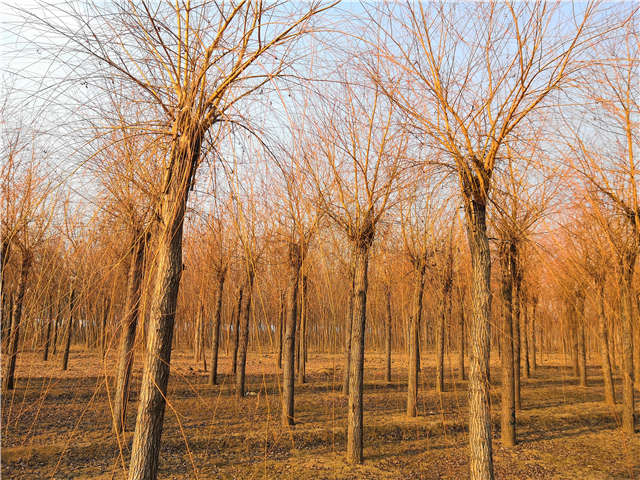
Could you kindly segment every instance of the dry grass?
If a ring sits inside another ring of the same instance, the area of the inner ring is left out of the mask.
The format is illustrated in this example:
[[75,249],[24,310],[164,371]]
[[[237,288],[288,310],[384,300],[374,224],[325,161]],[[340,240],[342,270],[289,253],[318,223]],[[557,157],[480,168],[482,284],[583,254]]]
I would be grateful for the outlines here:
[[[229,357],[221,358],[221,386],[208,387],[204,371],[191,370],[190,353],[175,352],[173,362],[160,463],[160,478],[213,478],[240,479],[261,478],[320,479],[456,479],[467,478],[466,383],[448,378],[446,394],[436,395],[430,383],[434,377],[433,358],[425,358],[419,406],[420,416],[411,420],[404,415],[406,396],[406,374],[403,355],[394,356],[394,381],[390,386],[382,383],[383,357],[377,354],[367,355],[365,402],[365,463],[357,467],[344,462],[346,399],[340,393],[342,355],[309,355],[308,384],[296,387],[297,425],[292,429],[280,427],[279,379],[273,355],[249,355],[248,396],[238,403],[232,394]],[[115,361],[109,357],[105,363],[96,355],[73,350],[68,373],[43,363],[37,354],[24,354],[19,360],[17,389],[2,398],[2,477],[13,479],[56,478],[123,479],[131,438],[130,432],[119,444],[110,429],[110,409],[106,390]],[[557,358],[548,357],[531,380],[523,380],[522,409],[518,415],[518,445],[512,449],[501,448],[498,433],[499,388],[493,388],[494,431],[497,435],[493,446],[497,479],[640,479],[640,437],[626,438],[617,429],[620,411],[604,405],[602,385],[596,363],[590,370],[590,387],[579,387]],[[129,405],[128,426],[133,429],[136,411],[134,397]],[[138,388],[141,364],[137,358],[133,390]],[[499,368],[494,365],[492,382],[499,384]]]

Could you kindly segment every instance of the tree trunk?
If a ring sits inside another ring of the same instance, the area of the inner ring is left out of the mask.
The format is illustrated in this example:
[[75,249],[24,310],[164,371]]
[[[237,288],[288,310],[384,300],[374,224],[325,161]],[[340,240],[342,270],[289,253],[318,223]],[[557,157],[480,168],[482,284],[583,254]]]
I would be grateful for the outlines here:
[[501,441],[504,446],[511,447],[516,444],[516,422],[514,368],[513,324],[512,320],[513,310],[513,277],[510,271],[512,267],[507,245],[502,245],[500,258],[502,266],[503,327],[501,356],[502,368],[501,422]]
[[237,306],[235,314],[234,329],[234,341],[233,354],[232,373],[235,375],[237,371],[237,361],[239,341],[239,334],[240,318],[242,310],[243,290],[243,286],[241,286],[239,290]]
[[521,295],[520,315],[521,321],[521,328],[523,344],[522,349],[524,356],[523,370],[523,374],[525,379],[529,379],[531,371],[530,365],[529,348],[529,330],[528,307],[526,300],[527,296]]
[[134,232],[129,272],[127,282],[127,293],[123,321],[121,325],[120,340],[120,345],[118,357],[117,377],[114,401],[114,429],[117,434],[123,433],[125,429],[127,404],[129,396],[131,374],[134,358],[134,345],[139,315],[142,280],[143,274],[145,244],[143,233],[136,229]]
[[615,395],[610,358],[609,345],[609,335],[604,303],[604,283],[600,283],[598,290],[598,300],[600,335],[600,343],[602,367],[604,382],[605,400],[609,405],[614,406],[615,404]]
[[[155,480],[157,476],[158,460],[166,400],[177,299],[183,266],[182,259],[182,243],[184,216],[192,179],[200,154],[201,134],[186,129],[174,143],[169,164],[170,168],[165,169],[162,184],[162,201],[160,206],[158,239],[155,253],[156,273],[154,281],[146,343],[146,348],[136,424],[131,453],[129,480]],[[182,116],[192,114],[188,109],[183,109],[175,121],[175,125],[191,124],[188,118]]]
[[100,334],[100,349],[102,358],[104,359],[106,354],[107,334],[107,322],[111,307],[111,302],[107,299],[104,304],[101,329]]
[[60,295],[57,302],[57,310],[56,315],[53,326],[52,352],[52,355],[56,355],[57,351],[57,347],[59,327],[61,314],[61,308],[62,299]]
[[248,267],[245,298],[242,313],[242,317],[239,326],[239,336],[236,378],[235,395],[237,399],[243,398],[245,394],[245,379],[247,352],[248,346],[250,316],[251,312],[252,292],[254,277],[254,267],[249,263]]
[[576,301],[576,320],[577,326],[578,348],[578,362],[579,380],[580,386],[587,386],[587,369],[586,352],[584,316],[584,295],[581,291]]
[[462,302],[462,297],[460,298],[461,304],[460,304],[459,327],[459,341],[458,370],[459,380],[466,380],[465,365],[465,318],[464,305]]
[[355,246],[354,271],[354,292],[353,299],[354,303],[353,322],[351,345],[351,357],[349,377],[348,418],[347,433],[347,462],[352,463],[362,463],[363,457],[363,384],[366,314],[366,305],[368,282],[368,257],[373,235],[358,239]]
[[5,392],[14,388],[14,380],[18,351],[20,330],[22,319],[22,315],[24,304],[24,298],[27,287],[27,282],[32,262],[32,256],[30,252],[23,252],[18,289],[11,317],[11,326],[9,334],[8,357],[6,361],[6,369],[3,376],[3,389]]
[[386,305],[386,311],[387,315],[386,322],[386,336],[385,340],[386,354],[386,359],[385,380],[387,384],[391,383],[391,370],[392,332],[392,321],[391,298],[391,294],[389,285],[385,285]]
[[196,317],[196,322],[194,330],[193,352],[193,356],[194,368],[198,369],[197,368],[199,363],[202,356],[202,345],[203,341],[202,334],[202,329],[204,310],[204,306],[201,298],[200,303]]
[[49,302],[48,317],[47,322],[44,347],[43,352],[43,361],[46,362],[48,361],[50,344],[52,325],[54,321],[54,314],[53,312],[54,308],[53,304],[54,302],[53,298],[49,298]]
[[514,242],[510,242],[509,252],[510,260],[510,270],[512,278],[512,321],[514,373],[515,407],[517,411],[521,409],[521,337],[520,320],[521,290],[521,276],[519,252],[518,245]]
[[465,198],[465,210],[467,225],[467,234],[471,253],[472,267],[472,315],[470,329],[471,350],[469,370],[469,414],[470,480],[493,480],[493,472],[489,383],[490,327],[491,293],[490,285],[491,263],[486,224],[486,205],[471,198]]
[[416,282],[414,290],[412,314],[410,323],[409,346],[408,390],[407,391],[407,417],[417,417],[418,387],[419,359],[419,337],[422,311],[423,295],[426,276],[426,258],[420,258],[414,266],[416,277]]
[[350,283],[351,283],[348,296],[348,315],[346,323],[347,331],[346,330],[345,353],[345,367],[342,390],[344,395],[349,395],[349,384],[351,360],[352,340],[354,305],[354,268],[353,264],[354,260],[352,257],[350,269]]
[[284,323],[285,319],[284,302],[284,292],[281,292],[280,299],[280,304],[278,322],[278,326],[279,330],[278,335],[278,369],[282,369],[283,347]]
[[284,425],[294,425],[294,399],[295,377],[295,349],[296,327],[298,296],[298,288],[302,254],[300,245],[294,243],[290,243],[289,248],[289,255],[290,271],[285,295],[286,315],[285,333],[283,355],[283,391],[282,414],[282,421]]
[[537,369],[537,349],[536,326],[536,315],[537,297],[534,297],[532,301],[531,310],[530,322],[530,326],[531,350],[531,365],[532,371],[534,374]]
[[62,370],[67,370],[72,336],[73,324],[73,318],[75,306],[75,287],[72,285],[69,298],[69,314],[66,331],[65,332],[65,339],[63,355],[62,362]]
[[226,276],[227,268],[223,267],[218,273],[218,285],[216,294],[215,307],[212,330],[212,341],[211,364],[211,369],[208,381],[209,385],[213,385],[217,384],[218,358],[219,353],[220,333],[221,316],[223,293],[224,284]]
[[635,259],[627,264],[622,276],[621,289],[623,307],[622,330],[622,359],[623,395],[622,424],[623,432],[627,434],[635,434],[633,376],[633,333],[632,318],[633,314],[632,307],[632,294],[633,269]]
[[306,339],[307,335],[307,318],[308,314],[307,309],[307,277],[305,274],[302,278],[302,286],[300,304],[301,309],[300,314],[300,327],[299,338],[300,342],[299,349],[299,358],[298,381],[301,385],[306,382],[306,367],[307,347],[307,343]]

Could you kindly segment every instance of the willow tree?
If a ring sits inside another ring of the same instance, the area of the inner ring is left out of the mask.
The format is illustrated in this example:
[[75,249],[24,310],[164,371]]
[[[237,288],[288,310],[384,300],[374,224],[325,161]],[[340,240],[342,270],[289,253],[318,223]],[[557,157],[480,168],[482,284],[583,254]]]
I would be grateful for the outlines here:
[[[472,315],[469,333],[471,342],[469,386],[469,426],[470,470],[472,479],[493,479],[493,470],[489,392],[490,312],[491,296],[490,282],[491,262],[487,230],[487,209],[491,196],[493,174],[500,162],[505,143],[534,111],[553,100],[550,94],[565,84],[578,67],[577,59],[584,48],[591,48],[600,31],[592,32],[591,23],[597,9],[591,2],[580,9],[562,9],[559,4],[536,3],[511,4],[413,4],[384,7],[375,28],[381,28],[388,40],[386,69],[379,77],[387,92],[412,118],[416,129],[422,133],[426,143],[432,143],[447,154],[449,164],[456,173],[463,207],[472,262]],[[396,88],[401,80],[404,88]]]
[[55,56],[77,72],[86,72],[91,82],[100,82],[100,87],[119,91],[123,101],[133,97],[137,103],[148,105],[149,121],[139,126],[141,133],[156,136],[165,153],[157,158],[161,165],[160,195],[156,205],[158,229],[154,254],[157,266],[152,294],[150,319],[138,412],[129,472],[129,479],[155,479],[170,369],[171,349],[177,297],[182,269],[182,232],[188,197],[206,145],[216,146],[218,126],[233,117],[241,101],[282,73],[290,64],[295,53],[291,43],[307,31],[311,17],[323,9],[315,2],[305,5],[301,13],[292,8],[247,1],[184,3],[136,3],[125,0],[107,5],[99,2],[66,3],[44,5],[38,16],[26,12],[33,27],[64,38],[64,51],[74,53]]
[[318,107],[311,135],[316,137],[313,147],[308,149],[305,154],[317,193],[320,210],[330,218],[345,233],[351,248],[353,267],[353,307],[349,374],[347,437],[347,460],[352,463],[361,463],[363,458],[363,414],[364,358],[369,254],[375,235],[376,225],[397,196],[406,157],[406,135],[391,104],[378,87],[361,87],[346,74],[341,86]]
[[[581,93],[585,100],[580,122],[567,118],[566,125],[570,128],[567,143],[570,156],[576,169],[585,181],[589,200],[596,205],[600,224],[607,236],[616,264],[616,273],[620,286],[620,297],[622,309],[622,359],[623,395],[622,428],[625,433],[631,434],[635,432],[633,371],[634,331],[634,298],[633,280],[637,258],[640,251],[640,203],[637,173],[639,168],[637,154],[639,144],[637,134],[640,124],[638,119],[640,91],[639,60],[640,35],[638,31],[638,15],[623,23],[624,28],[619,30],[619,34],[606,40],[605,48],[608,53],[604,61],[593,62],[585,71],[580,83]],[[621,20],[621,16],[616,14],[615,19]]]

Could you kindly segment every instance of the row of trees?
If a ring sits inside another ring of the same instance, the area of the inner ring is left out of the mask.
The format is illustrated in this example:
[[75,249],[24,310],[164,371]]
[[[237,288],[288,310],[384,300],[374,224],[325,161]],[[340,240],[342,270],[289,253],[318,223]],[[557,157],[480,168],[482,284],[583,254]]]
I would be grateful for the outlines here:
[[[345,349],[343,392],[348,395],[347,458],[356,464],[363,460],[363,388],[365,348],[384,348],[388,360],[398,348],[407,351],[407,416],[416,416],[421,352],[433,345],[437,356],[435,390],[446,389],[445,350],[458,352],[458,374],[464,377],[468,351],[470,468],[472,478],[493,478],[489,389],[491,344],[500,352],[502,364],[502,439],[506,446],[516,443],[515,420],[520,403],[520,376],[534,372],[542,352],[569,351],[583,384],[587,385],[586,354],[600,351],[608,401],[613,404],[612,363],[619,358],[623,383],[623,431],[634,433],[634,367],[640,370],[637,286],[634,275],[640,236],[634,153],[638,147],[638,54],[637,12],[627,5],[586,4],[578,8],[546,3],[454,5],[424,4],[366,6],[358,15],[315,3],[294,7],[241,1],[227,4],[103,4],[44,6],[38,13],[26,12],[36,46],[47,50],[63,80],[45,77],[37,87],[66,92],[49,101],[58,116],[75,98],[92,106],[91,112],[72,110],[63,126],[25,138],[26,127],[14,125],[5,106],[2,229],[2,304],[6,359],[2,389],[12,390],[20,349],[42,348],[45,361],[61,345],[65,370],[72,340],[105,353],[118,348],[114,389],[114,429],[119,439],[124,426],[137,335],[146,347],[129,479],[155,478],[171,361],[174,346],[194,348],[194,361],[210,371],[209,382],[216,384],[221,344],[233,352],[236,396],[244,397],[247,349],[277,351],[282,368],[282,418],[285,426],[295,423],[295,378],[304,383],[308,351]],[[44,95],[30,95],[28,82],[16,95],[21,106],[38,104]],[[349,27],[338,38],[328,23],[347,14]],[[50,154],[44,147],[52,137],[68,139]],[[549,337],[561,322],[565,338]]]

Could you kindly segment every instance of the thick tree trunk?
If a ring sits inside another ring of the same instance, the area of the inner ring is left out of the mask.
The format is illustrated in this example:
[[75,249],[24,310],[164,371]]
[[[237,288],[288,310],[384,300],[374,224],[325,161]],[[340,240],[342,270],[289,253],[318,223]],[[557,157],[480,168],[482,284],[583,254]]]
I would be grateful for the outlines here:
[[220,335],[221,315],[223,294],[224,284],[226,276],[227,268],[223,267],[218,273],[218,284],[216,293],[215,308],[212,329],[212,341],[211,364],[211,369],[208,380],[209,385],[213,385],[217,384],[218,359],[219,353]]
[[302,279],[302,285],[300,303],[301,310],[300,313],[300,327],[299,338],[300,342],[299,349],[299,355],[298,382],[303,385],[306,381],[306,370],[307,348],[307,318],[308,314],[307,309],[307,277],[305,274]]
[[633,269],[634,257],[633,261],[627,263],[623,272],[623,276],[621,284],[621,290],[623,307],[622,330],[622,358],[623,396],[622,421],[622,428],[624,433],[629,434],[635,433],[633,371],[633,327],[632,294]]
[[510,447],[516,445],[516,422],[514,368],[515,368],[513,344],[513,324],[512,320],[513,310],[513,277],[510,271],[512,267],[507,245],[503,245],[500,256],[502,268],[503,327],[501,357],[502,367],[501,423],[501,441],[504,446]]
[[282,421],[284,425],[294,425],[294,408],[295,368],[295,351],[296,325],[298,298],[298,287],[302,253],[299,245],[294,243],[290,243],[289,248],[289,255],[290,271],[285,295],[286,315],[285,333],[283,355],[283,391],[282,414]]
[[347,462],[352,463],[361,463],[363,459],[363,384],[366,314],[366,306],[368,283],[368,257],[373,235],[358,239],[355,243],[354,274],[354,291],[353,299],[354,303],[353,322],[351,345],[351,357],[349,377],[349,387],[347,437]]
[[62,364],[61,363],[62,370],[67,370],[68,366],[68,362],[73,328],[73,318],[75,306],[75,288],[72,285],[69,298],[69,309],[67,327],[65,333],[64,349],[63,353]]
[[235,395],[237,399],[243,398],[245,394],[245,377],[249,335],[250,314],[251,314],[252,291],[254,278],[254,270],[253,265],[249,264],[247,275],[245,299],[239,326],[239,334],[237,366],[235,388]]
[[490,387],[488,375],[489,370],[491,291],[490,287],[491,263],[486,223],[486,205],[465,197],[465,212],[467,220],[467,231],[472,263],[472,315],[470,329],[471,346],[469,372],[469,414],[470,480],[493,480],[493,472],[490,405]]
[[134,357],[134,346],[139,315],[142,280],[143,276],[145,242],[142,232],[135,230],[132,245],[130,265],[127,282],[127,294],[125,304],[124,316],[120,331],[120,345],[118,355],[118,363],[116,377],[116,390],[115,388],[113,419],[115,432],[119,434],[125,431],[126,413],[130,387],[130,380]]
[[170,168],[165,169],[162,185],[162,201],[159,214],[159,231],[155,255],[156,273],[153,286],[145,356],[135,431],[133,439],[129,472],[129,480],[155,480],[157,476],[158,460],[166,401],[177,300],[183,267],[182,258],[182,243],[184,216],[192,178],[200,155],[201,135],[188,130],[191,119],[181,117],[192,114],[189,109],[182,109],[174,125],[187,129],[174,144],[171,154]]
[[424,287],[426,276],[426,258],[421,258],[414,265],[416,280],[414,291],[412,312],[410,324],[409,343],[408,389],[407,392],[407,417],[417,417],[418,389],[419,357],[419,344],[423,297]]
[[600,342],[602,369],[604,380],[605,401],[611,406],[615,406],[615,395],[609,348],[609,336],[607,320],[605,312],[604,299],[604,283],[600,283],[598,290],[598,307],[600,334]]
[[21,322],[22,322],[22,314],[24,306],[24,297],[26,292],[28,276],[31,268],[32,260],[32,254],[24,251],[21,265],[20,276],[13,312],[11,316],[11,325],[10,332],[5,371],[3,377],[3,391],[13,390],[14,386],[14,380],[18,351]]
[[392,321],[391,298],[391,294],[389,285],[385,285],[386,307],[386,336],[385,341],[386,359],[385,380],[387,384],[391,383],[391,370],[392,332]]
[[242,309],[242,303],[244,290],[242,285],[239,290],[238,296],[238,300],[235,315],[235,321],[233,322],[234,330],[233,360],[232,365],[232,373],[235,375],[237,371],[237,361],[238,355],[240,320]]

